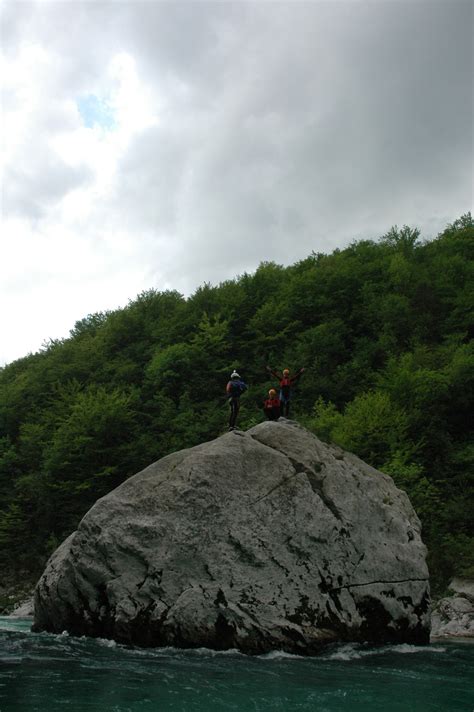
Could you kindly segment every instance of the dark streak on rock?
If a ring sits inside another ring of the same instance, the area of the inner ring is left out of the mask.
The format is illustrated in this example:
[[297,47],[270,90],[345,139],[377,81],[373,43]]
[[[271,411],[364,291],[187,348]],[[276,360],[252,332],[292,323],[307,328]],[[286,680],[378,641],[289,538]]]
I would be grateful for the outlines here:
[[356,587],[360,587],[372,585],[396,584],[416,582],[427,582],[430,580],[426,578],[410,578],[412,579],[396,580],[379,580],[360,583],[346,584],[341,586],[335,587],[330,590],[337,591],[343,589],[347,589]]
[[224,593],[221,588],[219,588],[217,594],[214,604],[217,606],[221,606],[228,607],[228,603]]

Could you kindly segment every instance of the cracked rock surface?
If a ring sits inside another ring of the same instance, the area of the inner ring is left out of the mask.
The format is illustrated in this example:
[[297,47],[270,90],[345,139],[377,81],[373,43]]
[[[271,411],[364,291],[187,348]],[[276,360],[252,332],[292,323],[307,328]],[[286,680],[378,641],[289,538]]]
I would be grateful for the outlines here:
[[35,592],[35,629],[105,637],[137,645],[226,648],[256,653],[277,649],[306,654],[316,653],[324,644],[337,641],[429,642],[429,589],[425,547],[421,541],[420,523],[405,493],[397,489],[390,477],[372,468],[353,455],[323,442],[294,422],[282,419],[277,422],[265,422],[245,432],[233,431],[207,443],[169,455],[134,476],[100,500],[89,510],[77,529],[53,554]]

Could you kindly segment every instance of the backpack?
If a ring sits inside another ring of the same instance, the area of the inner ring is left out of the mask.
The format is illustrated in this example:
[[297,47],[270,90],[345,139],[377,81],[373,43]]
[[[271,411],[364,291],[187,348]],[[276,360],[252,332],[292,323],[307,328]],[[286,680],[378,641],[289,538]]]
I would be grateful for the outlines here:
[[231,380],[228,385],[227,390],[230,397],[239,397],[245,389],[243,382],[239,380]]

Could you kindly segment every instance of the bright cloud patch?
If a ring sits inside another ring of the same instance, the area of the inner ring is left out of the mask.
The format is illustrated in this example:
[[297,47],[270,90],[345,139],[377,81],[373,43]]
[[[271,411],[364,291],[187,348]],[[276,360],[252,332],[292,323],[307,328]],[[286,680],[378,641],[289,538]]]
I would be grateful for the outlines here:
[[78,99],[77,104],[78,110],[86,128],[92,128],[95,126],[108,130],[113,130],[116,126],[115,114],[111,106],[105,101],[93,94],[89,94]]

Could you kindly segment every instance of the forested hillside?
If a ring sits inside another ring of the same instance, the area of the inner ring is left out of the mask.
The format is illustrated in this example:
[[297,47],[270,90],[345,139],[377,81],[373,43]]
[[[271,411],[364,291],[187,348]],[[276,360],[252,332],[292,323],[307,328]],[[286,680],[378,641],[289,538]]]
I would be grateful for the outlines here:
[[471,421],[474,399],[474,223],[468,213],[430,242],[421,241],[417,229],[394,229],[378,241],[360,241],[329,255],[317,253],[289,267],[264,262],[253,275],[245,274],[217,286],[203,285],[188,299],[175,292],[147,291],[121,310],[91,315],[76,323],[68,339],[50,342],[42,351],[0,368],[0,568],[35,578],[55,546],[72,531],[94,501],[140,469],[168,453],[213,438],[226,430],[228,413],[224,387],[234,366],[250,386],[242,401],[239,424],[243,429],[263,419],[262,401],[272,382],[264,366],[306,368],[296,392],[292,415],[324,439],[333,440],[389,474],[408,493],[422,521],[434,588],[440,589],[453,573],[474,575],[474,441]]

